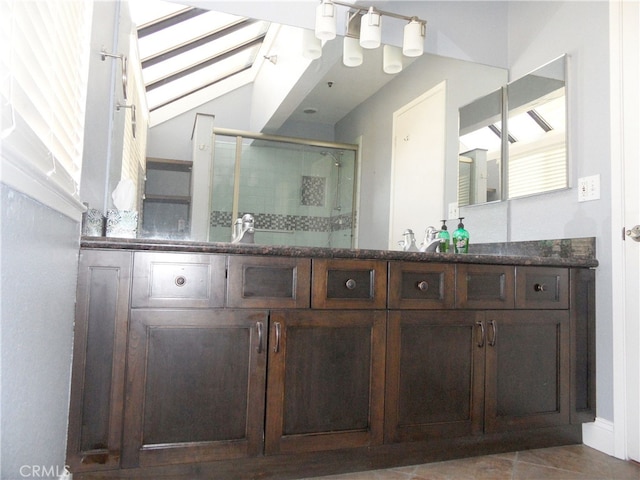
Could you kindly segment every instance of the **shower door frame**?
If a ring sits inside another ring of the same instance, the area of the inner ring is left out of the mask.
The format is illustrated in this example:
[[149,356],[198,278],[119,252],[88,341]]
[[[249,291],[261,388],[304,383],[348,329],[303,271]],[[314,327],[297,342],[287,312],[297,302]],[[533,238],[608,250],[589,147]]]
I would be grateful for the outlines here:
[[[234,164],[234,185],[232,207],[232,221],[229,227],[232,233],[234,219],[238,218],[239,212],[239,204],[240,174],[243,140],[247,139],[279,142],[314,147],[347,150],[354,152],[354,172],[351,223],[351,248],[355,247],[357,227],[357,201],[359,193],[359,157],[360,145],[354,144],[325,141],[313,139],[273,135],[233,129],[214,127],[212,131],[211,143],[212,153],[215,158],[215,144],[217,136],[235,137],[236,144]],[[213,167],[211,171],[210,185],[213,185]],[[211,196],[208,208],[211,213]]]

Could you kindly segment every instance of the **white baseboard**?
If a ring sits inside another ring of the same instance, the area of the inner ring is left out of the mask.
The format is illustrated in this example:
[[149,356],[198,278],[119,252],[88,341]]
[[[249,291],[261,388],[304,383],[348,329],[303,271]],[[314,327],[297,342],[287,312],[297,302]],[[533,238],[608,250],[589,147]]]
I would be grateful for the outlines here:
[[614,431],[614,427],[613,422],[599,418],[596,418],[595,422],[583,424],[582,429],[583,439],[583,443],[588,446],[613,457],[615,452]]

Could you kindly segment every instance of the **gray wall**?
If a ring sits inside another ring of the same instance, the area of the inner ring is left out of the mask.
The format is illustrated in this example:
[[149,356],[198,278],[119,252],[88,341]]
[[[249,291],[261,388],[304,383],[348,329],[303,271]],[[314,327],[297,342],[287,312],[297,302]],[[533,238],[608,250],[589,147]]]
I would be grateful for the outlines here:
[[80,224],[65,216],[0,183],[0,202],[2,206],[0,221],[2,303],[0,312],[2,329],[1,348],[1,419],[2,440],[1,451],[1,479],[35,478],[35,468],[45,468],[56,477],[64,472],[66,436],[67,429],[74,314]]

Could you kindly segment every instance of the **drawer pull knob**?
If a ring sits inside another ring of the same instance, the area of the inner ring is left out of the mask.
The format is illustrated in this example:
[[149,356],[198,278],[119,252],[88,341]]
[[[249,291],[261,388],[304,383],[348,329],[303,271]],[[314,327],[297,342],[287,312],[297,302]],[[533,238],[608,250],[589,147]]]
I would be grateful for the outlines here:
[[429,286],[428,282],[424,281],[422,281],[417,284],[417,287],[419,290],[424,292],[428,290]]
[[543,292],[547,290],[547,288],[545,284],[541,284],[537,283],[534,286],[534,291],[539,292]]
[[348,279],[345,284],[346,288],[350,290],[352,290],[356,288],[357,284],[357,282],[353,279]]
[[177,276],[175,279],[175,284],[179,287],[183,287],[186,283],[186,278],[183,276]]

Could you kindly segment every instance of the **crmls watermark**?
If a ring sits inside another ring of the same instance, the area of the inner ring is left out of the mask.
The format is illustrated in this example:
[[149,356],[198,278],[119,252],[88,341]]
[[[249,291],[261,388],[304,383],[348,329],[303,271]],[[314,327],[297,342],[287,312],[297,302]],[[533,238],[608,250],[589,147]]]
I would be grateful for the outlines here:
[[68,479],[72,478],[71,473],[66,465],[62,466],[53,465],[49,466],[39,465],[22,465],[19,470],[20,478],[45,478]]

